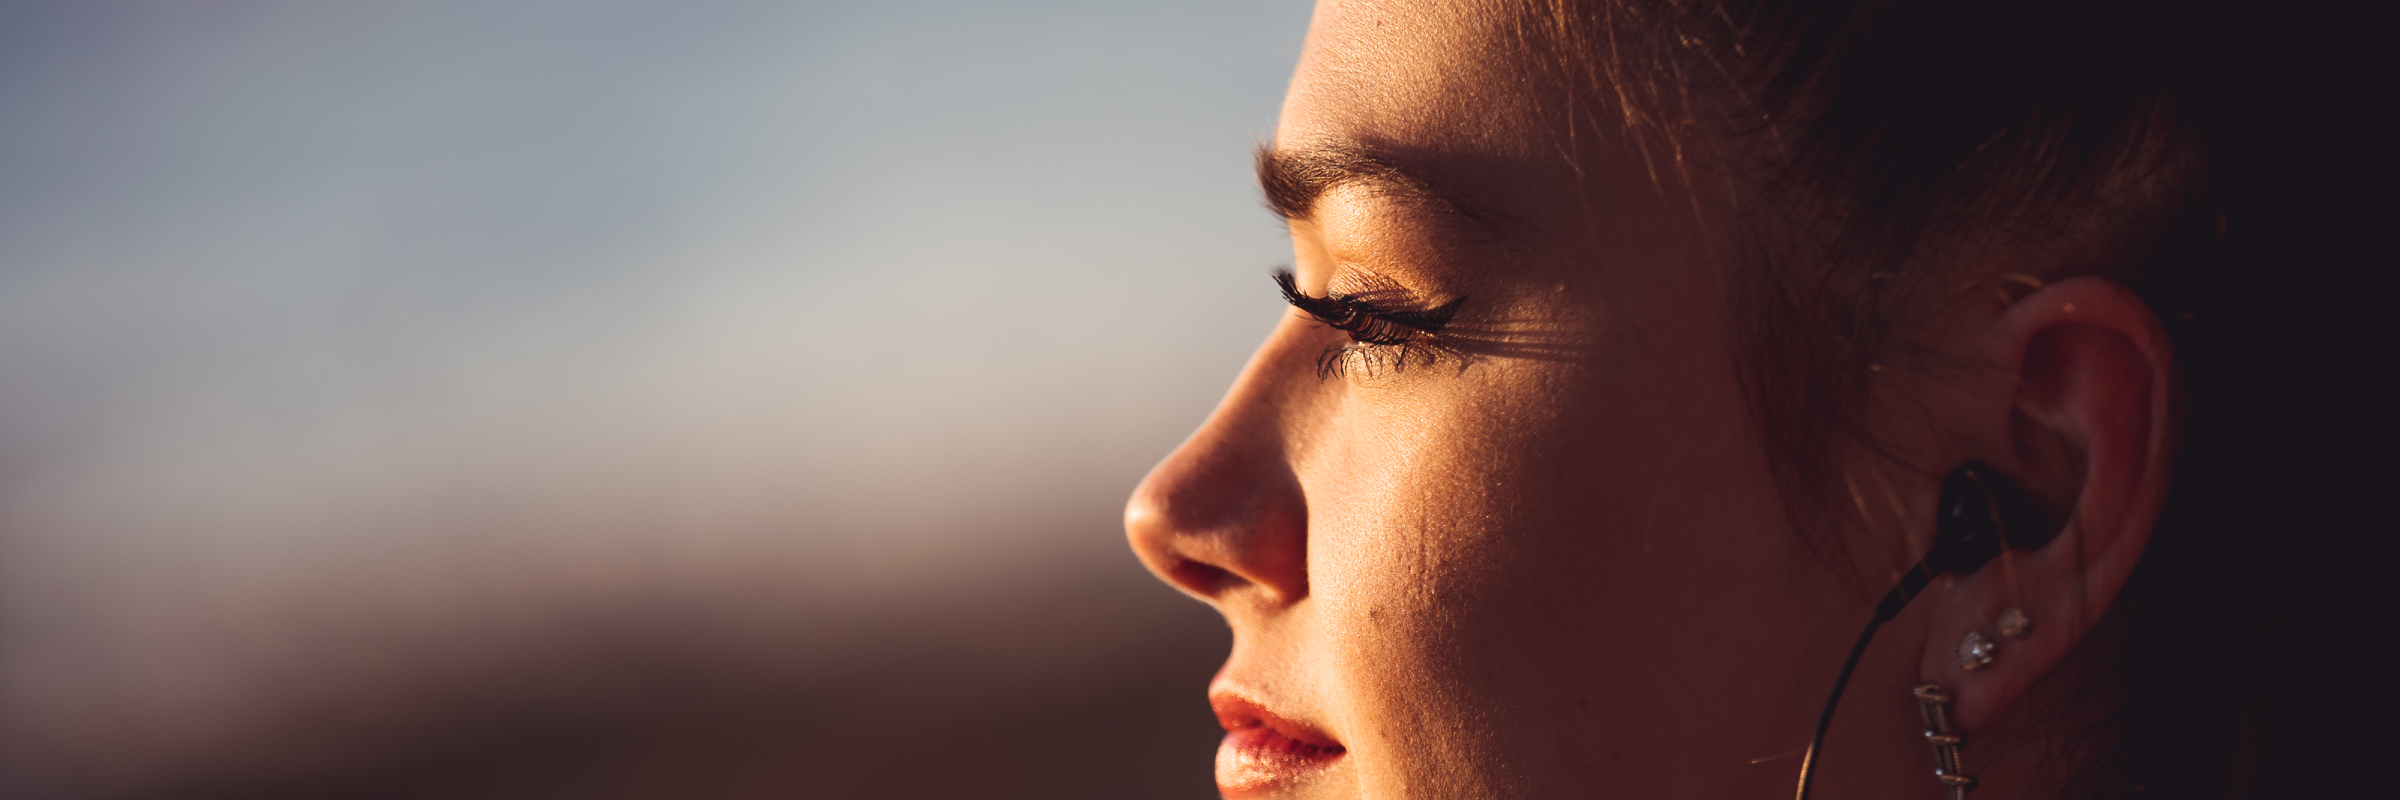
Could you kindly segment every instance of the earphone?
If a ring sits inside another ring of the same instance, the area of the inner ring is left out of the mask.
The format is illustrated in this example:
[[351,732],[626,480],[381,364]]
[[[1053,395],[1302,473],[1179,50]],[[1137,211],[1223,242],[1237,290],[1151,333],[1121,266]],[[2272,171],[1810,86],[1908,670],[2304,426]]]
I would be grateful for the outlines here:
[[1935,541],[1922,560],[1905,572],[1898,583],[1881,599],[1837,676],[1804,755],[1795,800],[1807,800],[1823,739],[1849,678],[1880,625],[1892,619],[1936,577],[1943,574],[1972,575],[2008,549],[2037,549],[2055,538],[2061,528],[2029,500],[2019,488],[1985,464],[1969,461],[1950,472],[1944,479],[1937,509]]

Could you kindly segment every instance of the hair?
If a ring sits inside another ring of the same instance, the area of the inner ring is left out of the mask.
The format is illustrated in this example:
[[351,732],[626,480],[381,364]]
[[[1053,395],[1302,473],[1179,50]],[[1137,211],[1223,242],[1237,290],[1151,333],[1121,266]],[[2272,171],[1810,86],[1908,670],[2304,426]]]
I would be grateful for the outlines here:
[[2394,498],[2390,337],[2375,329],[2394,295],[2391,263],[2369,239],[2391,225],[2379,200],[2393,175],[2368,114],[2389,94],[2370,66],[2372,22],[2334,9],[2284,3],[1926,0],[1558,0],[1548,5],[1565,64],[1610,98],[1651,152],[1679,158],[1695,127],[1763,145],[1761,227],[1801,233],[1767,245],[1738,292],[1746,377],[1783,496],[1803,529],[1841,527],[1851,511],[1843,459],[1875,451],[1868,376],[1882,367],[1938,369],[1908,347],[1918,300],[1956,284],[1937,280],[1926,254],[1994,242],[2099,253],[2083,270],[2123,283],[2149,303],[2174,343],[2182,425],[2169,497],[2145,555],[2108,616],[2123,637],[2077,666],[2105,686],[2115,712],[2067,748],[2091,757],[2068,770],[2058,794],[2092,797],[2311,797],[2375,785],[2379,714],[2364,710],[2357,676],[2382,674],[2371,632],[2392,601],[2369,595],[2389,562],[2366,552],[2397,531],[2369,506]]

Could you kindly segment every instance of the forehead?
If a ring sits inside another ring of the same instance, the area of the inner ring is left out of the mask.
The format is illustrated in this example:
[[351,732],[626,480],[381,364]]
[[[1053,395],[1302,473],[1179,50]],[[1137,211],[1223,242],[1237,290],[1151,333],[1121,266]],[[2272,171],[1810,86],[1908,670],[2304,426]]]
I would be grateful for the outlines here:
[[1554,22],[1515,3],[1328,0],[1320,2],[1279,123],[1276,148],[1284,152],[1325,151],[1368,153],[1407,174],[1422,177],[1464,201],[1539,230],[1577,221],[1564,216],[1570,209],[1584,220],[1609,215],[1617,195],[1629,189],[1654,189],[1647,161],[1629,141],[1620,110],[1605,105],[1608,94],[1569,82],[1571,57],[1551,37]]
[[1522,153],[1543,114],[1538,101],[1551,87],[1533,85],[1538,71],[1528,55],[1535,45],[1533,29],[1511,9],[1491,2],[1412,2],[1324,0],[1318,6],[1277,134],[1281,141],[1307,141],[1344,135],[1372,142],[1404,142],[1444,148]]

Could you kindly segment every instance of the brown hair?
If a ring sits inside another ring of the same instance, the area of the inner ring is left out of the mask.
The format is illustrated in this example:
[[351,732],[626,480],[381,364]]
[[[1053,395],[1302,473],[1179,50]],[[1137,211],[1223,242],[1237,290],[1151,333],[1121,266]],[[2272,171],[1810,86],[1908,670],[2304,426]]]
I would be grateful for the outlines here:
[[1629,127],[1661,153],[1681,147],[1681,130],[1706,125],[1772,146],[1758,168],[1769,191],[1761,227],[1806,234],[1770,244],[1739,292],[1753,405],[1795,520],[1820,529],[1854,517],[1839,462],[1874,447],[1865,385],[1876,368],[1933,369],[1908,349],[1909,312],[1933,285],[1920,253],[1999,240],[2101,249],[2094,271],[2129,286],[2148,302],[2173,338],[2184,396],[2174,487],[2148,552],[2110,615],[2125,633],[2108,655],[2082,663],[2109,684],[2117,711],[2076,750],[2091,756],[2057,791],[2078,796],[2267,797],[2328,795],[2380,782],[2369,753],[2381,715],[2363,711],[2352,675],[2380,674],[2365,641],[2390,599],[2368,595],[2386,561],[2366,552],[2400,530],[2374,513],[2393,490],[2389,336],[2375,330],[2395,272],[2369,238],[2391,225],[2376,208],[2392,171],[2364,116],[2388,94],[2367,66],[2369,21],[2315,5],[2184,2],[1795,0],[1563,0],[1549,5],[1568,62],[1627,114]]

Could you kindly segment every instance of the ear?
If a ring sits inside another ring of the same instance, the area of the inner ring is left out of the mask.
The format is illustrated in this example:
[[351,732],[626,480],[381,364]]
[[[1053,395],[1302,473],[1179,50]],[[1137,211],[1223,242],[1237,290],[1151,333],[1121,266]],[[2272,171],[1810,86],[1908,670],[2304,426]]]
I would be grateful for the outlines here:
[[[2131,291],[2101,278],[2079,277],[2047,285],[2016,302],[1999,316],[1980,346],[2014,388],[2005,440],[2009,451],[1984,458],[2064,523],[2057,537],[2035,550],[2011,550],[1975,573],[1949,581],[1934,621],[1921,670],[1927,679],[1952,688],[1954,722],[1963,733],[1983,729],[2018,705],[2030,685],[2055,669],[2080,647],[2111,605],[2146,548],[2166,492],[2175,438],[2173,354],[2155,316]],[[1997,646],[1990,662],[1974,670],[1962,665],[1961,643],[1971,631]],[[2020,636],[2003,635],[2000,618],[2014,608],[2032,623]]]

